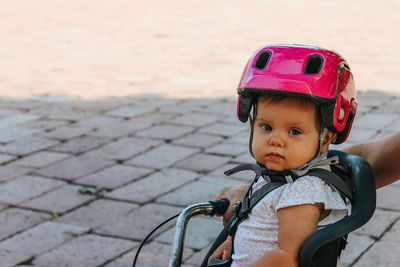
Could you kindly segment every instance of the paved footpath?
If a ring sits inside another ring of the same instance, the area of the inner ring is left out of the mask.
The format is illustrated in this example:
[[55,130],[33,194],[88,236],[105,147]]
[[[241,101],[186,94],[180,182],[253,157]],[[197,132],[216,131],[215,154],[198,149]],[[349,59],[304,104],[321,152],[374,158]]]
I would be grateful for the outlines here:
[[[400,6],[396,0],[334,1],[269,1],[158,0],[140,1],[130,0],[92,1],[14,0],[1,4],[0,46],[0,267],[17,266],[100,266],[115,267],[130,266],[139,243],[154,226],[190,204],[210,200],[225,186],[249,182],[251,174],[229,178],[223,176],[223,171],[238,163],[252,162],[248,150],[248,126],[238,122],[235,116],[236,97],[234,91],[245,63],[256,48],[269,43],[304,43],[335,49],[348,59],[355,75],[359,96],[360,108],[348,145],[384,137],[400,130],[400,99],[398,91],[400,63],[398,50],[400,21],[398,17]],[[400,182],[378,190],[378,207],[372,220],[364,227],[350,235],[350,242],[343,258],[344,266],[400,266]],[[221,227],[220,219],[200,217],[192,220],[189,227],[184,255],[185,266],[198,266],[205,249]],[[169,224],[154,235],[141,254],[138,266],[167,266],[174,224]]]
[[[233,165],[251,161],[248,151],[248,126],[237,122],[235,115],[235,98],[184,99],[131,97],[110,99],[99,102],[78,101],[0,100],[0,162],[0,250],[1,266],[105,266],[109,267],[130,266],[139,241],[162,220],[176,213],[189,204],[210,200],[226,185],[241,184],[249,181],[251,174],[227,178],[221,173]],[[400,259],[400,205],[397,198],[400,193],[400,184],[396,183],[378,191],[378,208],[372,221],[350,236],[350,243],[343,260],[345,266],[398,266]],[[382,137],[400,130],[400,97],[379,92],[359,93],[360,108],[354,130],[349,138],[350,144]],[[204,250],[222,226],[217,218],[198,217],[192,220],[189,226],[184,257],[186,266],[198,266]],[[174,225],[170,224],[156,233],[141,255],[138,266],[167,266]]]

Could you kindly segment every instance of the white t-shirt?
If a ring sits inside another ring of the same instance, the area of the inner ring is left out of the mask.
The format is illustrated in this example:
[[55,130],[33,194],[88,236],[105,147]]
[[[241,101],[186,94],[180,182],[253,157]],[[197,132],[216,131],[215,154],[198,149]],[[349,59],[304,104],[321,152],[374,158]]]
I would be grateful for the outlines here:
[[[327,217],[319,223],[320,226],[330,224],[346,216],[348,211],[345,203],[338,192],[319,178],[314,176],[305,175],[294,182],[285,184],[279,187],[268,194],[258,203],[253,208],[248,218],[240,224],[235,235],[234,242],[234,250],[232,267],[242,267],[251,264],[268,252],[278,248],[278,220],[277,213],[278,209],[296,205],[307,204],[323,203],[325,209],[332,210],[328,217]],[[253,185],[253,193],[267,182],[263,178],[259,178],[257,182]],[[293,223],[296,223],[296,218],[293,218]]]

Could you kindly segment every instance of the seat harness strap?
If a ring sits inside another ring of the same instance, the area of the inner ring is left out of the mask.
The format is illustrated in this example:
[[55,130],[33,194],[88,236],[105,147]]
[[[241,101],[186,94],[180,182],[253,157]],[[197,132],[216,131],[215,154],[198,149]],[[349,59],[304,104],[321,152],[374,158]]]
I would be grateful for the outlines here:
[[[230,175],[242,171],[251,170],[255,172],[255,178],[244,194],[240,202],[233,207],[234,219],[229,229],[229,233],[232,237],[232,243],[233,243],[235,235],[238,225],[246,219],[254,206],[270,192],[289,182],[293,182],[303,175],[309,175],[318,177],[336,189],[344,197],[350,199],[352,198],[352,192],[349,186],[345,183],[343,179],[335,173],[325,169],[314,167],[324,165],[319,163],[308,167],[307,170],[302,169],[298,176],[296,172],[290,171],[279,172],[270,170],[257,163],[255,164],[243,164],[233,168],[225,172],[226,175]],[[252,188],[254,184],[261,177],[268,182],[253,193]],[[335,165],[338,161],[330,159]],[[234,246],[232,245],[232,256],[234,252]]]

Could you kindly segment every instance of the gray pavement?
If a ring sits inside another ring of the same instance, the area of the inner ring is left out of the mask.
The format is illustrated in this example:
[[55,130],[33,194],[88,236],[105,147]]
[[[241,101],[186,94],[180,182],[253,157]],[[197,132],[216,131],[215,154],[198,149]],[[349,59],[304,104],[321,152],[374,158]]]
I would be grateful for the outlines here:
[[[230,178],[223,176],[223,171],[235,164],[252,161],[247,150],[248,126],[238,122],[235,116],[236,98],[179,99],[140,97],[116,98],[95,102],[85,101],[45,101],[41,98],[20,100],[1,99],[0,104],[0,174],[0,266],[130,266],[139,243],[151,229],[163,220],[190,204],[210,200],[225,186],[248,182],[252,175],[243,175]],[[400,206],[397,200],[400,190],[400,184],[396,183],[378,191],[378,206],[375,216],[367,225],[350,235],[350,242],[343,258],[343,266],[399,266],[400,260],[398,249],[400,245]],[[360,108],[354,128],[348,140],[348,144],[381,138],[400,130],[400,98],[390,93],[368,91],[359,93]],[[205,249],[222,226],[217,218],[199,217],[191,221],[188,232],[184,257],[186,266],[198,266]],[[140,256],[139,266],[167,266],[174,226],[171,222],[155,234]],[[88,187],[97,189],[92,194],[80,192]]]

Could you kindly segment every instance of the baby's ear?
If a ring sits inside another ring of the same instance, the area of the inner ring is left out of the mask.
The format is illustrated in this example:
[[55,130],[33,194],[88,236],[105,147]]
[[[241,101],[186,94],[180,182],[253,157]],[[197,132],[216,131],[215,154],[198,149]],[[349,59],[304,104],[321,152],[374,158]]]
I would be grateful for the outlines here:
[[327,151],[330,144],[336,139],[337,136],[338,135],[330,131],[327,131],[327,132],[324,139],[323,144],[322,142],[321,152],[325,152]]

